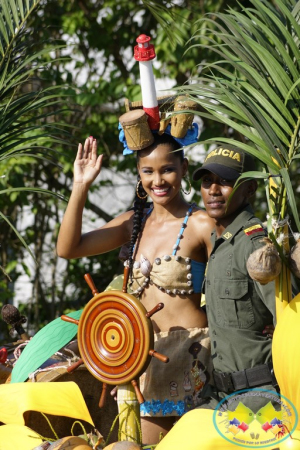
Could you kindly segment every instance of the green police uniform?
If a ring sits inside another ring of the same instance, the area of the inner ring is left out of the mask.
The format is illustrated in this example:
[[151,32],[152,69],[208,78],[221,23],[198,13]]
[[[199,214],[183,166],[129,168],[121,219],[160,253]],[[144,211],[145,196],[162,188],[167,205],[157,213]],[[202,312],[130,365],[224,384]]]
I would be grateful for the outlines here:
[[[255,218],[251,207],[248,205],[239,213],[235,219],[224,231],[221,237],[217,239],[215,231],[212,236],[213,249],[208,263],[204,288],[211,341],[211,349],[214,368],[214,378],[219,400],[230,393],[242,389],[257,387],[272,388],[272,382],[274,378],[270,370],[272,341],[262,332],[266,325],[275,324],[275,290],[274,281],[263,286],[250,278],[246,268],[246,263],[250,254],[260,247],[264,245],[261,241],[267,234],[259,219]],[[209,407],[215,407],[217,403],[212,400]]]

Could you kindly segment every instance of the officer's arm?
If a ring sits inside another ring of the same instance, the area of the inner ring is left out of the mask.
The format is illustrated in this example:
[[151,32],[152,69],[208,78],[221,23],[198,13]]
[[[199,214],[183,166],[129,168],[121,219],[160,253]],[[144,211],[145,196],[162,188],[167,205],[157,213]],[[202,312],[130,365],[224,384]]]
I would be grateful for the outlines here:
[[258,293],[258,294],[263,302],[269,310],[271,313],[273,317],[273,321],[274,327],[276,324],[276,313],[275,292],[275,281],[272,281],[265,285],[261,285],[261,284],[257,282],[253,283],[255,284],[255,288]]
[[[258,282],[254,282],[255,288],[258,294],[265,305],[271,313],[273,317],[273,321],[274,327],[276,324],[276,314],[275,291],[275,281],[272,281],[264,285],[263,285]],[[257,236],[251,239],[252,247],[252,252],[260,248],[266,244],[262,241],[262,237]]]

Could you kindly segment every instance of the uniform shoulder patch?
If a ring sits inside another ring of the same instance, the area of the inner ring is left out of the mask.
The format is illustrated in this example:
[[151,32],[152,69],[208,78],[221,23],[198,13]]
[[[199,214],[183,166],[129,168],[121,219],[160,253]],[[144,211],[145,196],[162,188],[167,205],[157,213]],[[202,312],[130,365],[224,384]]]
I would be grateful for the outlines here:
[[244,228],[244,233],[248,236],[252,235],[256,233],[265,232],[264,228],[259,224],[257,224],[245,229]]

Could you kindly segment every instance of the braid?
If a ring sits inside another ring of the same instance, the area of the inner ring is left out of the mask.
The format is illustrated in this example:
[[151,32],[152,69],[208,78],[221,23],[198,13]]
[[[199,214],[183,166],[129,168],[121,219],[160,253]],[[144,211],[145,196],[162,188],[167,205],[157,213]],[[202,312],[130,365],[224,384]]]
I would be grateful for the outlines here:
[[[128,260],[130,271],[130,276],[132,275],[133,261],[133,251],[136,241],[141,230],[142,221],[143,217],[143,213],[145,205],[146,205],[147,199],[146,193],[141,183],[139,183],[137,188],[139,196],[144,198],[139,198],[137,194],[135,195],[134,206],[133,227],[130,241],[129,254]],[[140,182],[140,176],[138,175],[137,181]]]

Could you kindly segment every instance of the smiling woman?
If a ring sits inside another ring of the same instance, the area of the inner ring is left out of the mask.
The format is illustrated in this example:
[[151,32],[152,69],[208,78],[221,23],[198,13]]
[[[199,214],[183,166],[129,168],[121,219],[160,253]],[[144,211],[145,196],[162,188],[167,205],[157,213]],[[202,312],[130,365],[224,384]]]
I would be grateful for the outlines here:
[[[138,298],[149,312],[159,303],[163,303],[164,307],[155,317],[153,321],[155,351],[168,355],[171,360],[167,365],[153,359],[140,380],[141,390],[146,401],[141,407],[143,443],[154,444],[158,442],[160,432],[166,433],[174,425],[175,417],[181,416],[184,412],[197,406],[201,401],[199,394],[210,377],[210,344],[207,325],[206,315],[200,306],[200,295],[213,223],[206,213],[195,206],[187,203],[181,194],[181,182],[188,169],[188,163],[175,140],[169,136],[155,136],[154,141],[150,146],[137,152],[138,179],[134,211],[127,211],[98,229],[82,234],[81,227],[83,211],[89,187],[100,172],[102,156],[97,156],[97,142],[92,137],[86,140],[84,146],[80,144],[74,166],[74,182],[71,197],[59,233],[57,245],[58,255],[65,258],[77,258],[106,252],[129,243],[129,256],[126,263],[130,268],[130,284],[134,295]],[[151,208],[146,208],[147,197],[152,200]]]
[[[154,144],[147,149],[141,150],[138,154],[138,168],[143,186],[148,195],[153,194],[157,197],[168,197],[169,194],[176,192],[176,196],[180,191],[181,179],[186,175],[188,166],[187,160],[183,156],[183,150],[176,152],[180,146],[176,143],[176,148],[172,138],[167,136],[163,138],[159,136],[156,139]],[[153,145],[157,148],[157,152],[153,152]]]

